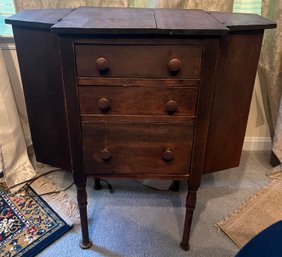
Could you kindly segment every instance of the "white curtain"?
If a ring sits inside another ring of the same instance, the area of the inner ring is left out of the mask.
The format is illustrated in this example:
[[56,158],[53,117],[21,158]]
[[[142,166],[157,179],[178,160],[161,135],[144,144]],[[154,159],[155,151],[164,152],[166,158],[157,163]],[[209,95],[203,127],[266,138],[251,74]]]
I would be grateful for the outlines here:
[[276,155],[278,159],[282,162],[282,98],[281,100],[282,92],[282,1],[266,0],[262,0],[262,15],[277,22],[277,29],[265,31],[265,34],[260,61],[258,69],[261,81],[261,86],[264,98],[264,104],[271,135],[274,136],[273,141],[273,151]]
[[[26,9],[30,9],[53,8],[75,8],[81,6],[89,6],[110,7],[129,7],[130,2],[128,1],[130,0],[14,0],[16,10],[19,11]],[[142,3],[145,0],[141,0]]]
[[[3,171],[5,181],[9,187],[27,180],[36,175],[27,153],[27,143],[31,141],[26,131],[26,138],[20,118],[20,115],[24,107],[18,110],[15,95],[19,94],[18,98],[23,97],[21,90],[17,90],[16,94],[14,94],[7,68],[5,58],[2,49],[0,48],[0,124],[0,170]],[[25,130],[29,130],[27,126]]]
[[103,6],[107,7],[111,6],[120,7],[151,7],[172,8],[203,9],[213,11],[222,11],[231,12],[233,5],[233,0],[171,0],[14,0],[16,9],[18,11],[29,8],[60,8],[84,6]]
[[233,0],[186,0],[156,0],[157,4],[156,5],[157,7],[170,8],[175,8],[196,9],[201,9],[205,10],[214,11],[231,12],[233,7]]

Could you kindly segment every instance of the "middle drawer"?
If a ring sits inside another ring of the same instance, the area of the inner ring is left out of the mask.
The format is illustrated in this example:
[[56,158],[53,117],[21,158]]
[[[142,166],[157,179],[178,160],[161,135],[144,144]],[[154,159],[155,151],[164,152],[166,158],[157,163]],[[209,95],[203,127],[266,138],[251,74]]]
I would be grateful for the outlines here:
[[174,87],[166,88],[146,87],[126,86],[128,87],[106,86],[78,86],[79,94],[80,110],[81,114],[99,114],[130,115],[165,115],[188,116],[192,117],[196,115],[196,107],[198,88],[194,87]]

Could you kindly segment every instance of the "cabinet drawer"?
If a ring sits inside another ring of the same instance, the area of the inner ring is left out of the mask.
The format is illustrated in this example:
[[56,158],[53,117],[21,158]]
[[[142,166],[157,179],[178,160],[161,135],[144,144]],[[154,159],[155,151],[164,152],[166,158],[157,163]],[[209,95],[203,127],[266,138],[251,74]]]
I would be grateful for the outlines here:
[[79,88],[80,110],[82,114],[102,114],[100,113],[119,115],[170,115],[191,116],[195,116],[198,88],[173,87],[169,88],[145,87],[133,87],[89,86],[80,86]]
[[188,174],[190,163],[190,158],[192,146],[193,130],[193,126],[186,124],[160,123],[118,122],[82,122],[83,147],[84,155],[84,171],[88,174],[165,174],[184,175]]
[[185,46],[181,45],[171,46],[161,46],[151,45],[147,46],[137,45],[76,45],[75,48],[76,55],[77,75],[80,76],[96,76],[119,77],[126,77],[169,78],[200,78],[202,52],[203,46]]

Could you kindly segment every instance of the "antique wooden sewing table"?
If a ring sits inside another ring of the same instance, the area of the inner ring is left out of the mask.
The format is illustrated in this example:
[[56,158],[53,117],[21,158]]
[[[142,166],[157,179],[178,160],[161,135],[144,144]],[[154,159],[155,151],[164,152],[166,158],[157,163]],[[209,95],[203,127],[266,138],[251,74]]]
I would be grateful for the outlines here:
[[239,163],[264,29],[276,27],[274,23],[257,15],[251,14],[212,13],[201,10],[102,8],[82,7],[75,9],[61,9],[27,10],[8,18],[5,22],[12,23],[35,153],[38,161],[62,168],[73,172],[81,218],[82,236],[81,248],[87,248],[91,246],[88,233],[86,184],[86,177],[134,178],[184,180],[188,180],[188,193],[186,205],[186,215],[181,248],[189,250],[189,238],[192,216],[196,201],[196,193],[200,183],[202,173],[216,171],[237,166]]

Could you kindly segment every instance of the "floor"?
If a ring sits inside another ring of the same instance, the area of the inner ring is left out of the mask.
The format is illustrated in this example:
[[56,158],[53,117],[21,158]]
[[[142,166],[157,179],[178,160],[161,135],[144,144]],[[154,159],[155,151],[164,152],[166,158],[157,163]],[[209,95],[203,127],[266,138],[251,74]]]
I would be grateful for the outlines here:
[[[269,182],[269,178],[264,175],[272,167],[268,164],[269,152],[243,152],[240,167],[205,175],[202,180],[202,185],[198,193],[198,199],[193,222],[190,244],[191,250],[187,253],[180,249],[179,244],[181,239],[185,208],[186,187],[185,182],[181,184],[180,193],[153,190],[133,180],[110,180],[115,193],[111,194],[106,188],[100,191],[93,191],[94,179],[88,179],[88,196],[89,202],[88,206],[90,237],[94,245],[88,250],[79,249],[80,231],[80,225],[75,225],[73,229],[48,247],[37,256],[41,257],[54,256],[67,257],[76,256],[83,257],[87,256],[128,257],[174,257],[178,256],[201,257],[232,257],[240,250],[229,238],[214,226],[216,222],[222,219],[236,208],[254,192]],[[67,193],[75,199],[75,186]],[[72,178],[68,175],[63,179],[68,183]]]

